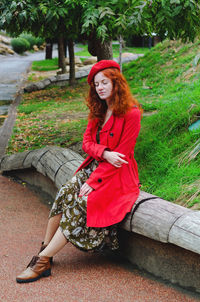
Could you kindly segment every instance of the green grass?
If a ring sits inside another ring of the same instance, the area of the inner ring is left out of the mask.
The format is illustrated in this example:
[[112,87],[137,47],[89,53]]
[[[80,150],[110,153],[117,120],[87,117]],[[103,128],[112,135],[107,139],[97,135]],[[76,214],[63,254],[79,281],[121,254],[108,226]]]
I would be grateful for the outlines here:
[[[149,48],[145,47],[126,47],[122,48],[122,53],[126,53],[126,52],[130,53],[139,54],[145,54],[149,52],[150,51]],[[115,57],[119,57],[119,44],[113,44],[113,56]]]
[[[144,54],[150,51],[148,50],[150,49],[143,47],[145,48],[139,47],[141,48],[133,47],[125,47],[122,52],[124,53],[127,52],[138,54]],[[91,56],[87,49],[87,45],[79,44],[76,46],[83,49],[82,50],[78,52],[75,53],[75,55],[80,56]],[[113,57],[115,58],[119,57],[119,45],[117,44],[113,44]]]
[[63,147],[68,147],[82,139],[83,129],[85,129],[87,122],[87,108],[84,104],[86,83],[80,83],[78,87],[73,88],[67,87],[63,88],[55,87],[25,95],[23,101],[18,108],[18,115],[15,128],[7,150],[8,154],[15,152],[21,152],[34,149],[41,148],[47,145],[57,145]]
[[[128,80],[132,91],[137,98],[142,103],[144,110],[157,110],[157,114],[143,118],[141,132],[136,145],[135,155],[139,166],[140,176],[140,180],[142,184],[142,190],[149,192],[171,201],[175,201],[183,205],[200,209],[200,196],[195,194],[200,188],[194,185],[200,177],[200,152],[194,159],[189,162],[189,153],[200,136],[200,131],[191,132],[187,129],[193,122],[200,118],[200,83],[199,79],[200,69],[198,65],[195,70],[192,68],[194,58],[200,51],[199,41],[193,44],[181,45],[178,43],[166,41],[153,49],[142,58],[123,67],[124,74]],[[188,154],[183,162],[181,160],[185,152]],[[193,189],[188,190],[189,186]]]
[[52,58],[54,59],[42,60],[38,61],[34,61],[32,65],[32,70],[37,71],[44,71],[57,70],[58,68],[58,58]]
[[45,76],[37,76],[36,73],[32,73],[28,75],[28,79],[27,80],[31,82],[35,82],[40,81],[46,78]]

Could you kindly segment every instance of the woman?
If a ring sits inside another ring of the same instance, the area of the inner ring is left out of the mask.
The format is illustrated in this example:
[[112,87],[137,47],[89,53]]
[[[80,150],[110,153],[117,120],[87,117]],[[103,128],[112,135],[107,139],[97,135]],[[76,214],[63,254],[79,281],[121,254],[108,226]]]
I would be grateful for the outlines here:
[[90,86],[89,95],[87,99],[87,104],[90,110],[88,125],[83,138],[83,149],[88,155],[71,180],[60,189],[51,210],[44,241],[38,255],[34,256],[24,272],[17,277],[16,281],[20,283],[32,282],[37,280],[42,277],[48,277],[51,273],[51,267],[52,257],[69,242],[73,243],[77,247],[85,251],[100,251],[107,247],[113,250],[118,249],[117,230],[117,226],[131,209],[139,194],[139,183],[137,166],[134,156],[134,148],[140,128],[140,122],[141,110],[140,106],[130,93],[126,80],[120,72],[120,67],[115,61],[109,60],[102,60],[93,66],[88,76],[88,82]]

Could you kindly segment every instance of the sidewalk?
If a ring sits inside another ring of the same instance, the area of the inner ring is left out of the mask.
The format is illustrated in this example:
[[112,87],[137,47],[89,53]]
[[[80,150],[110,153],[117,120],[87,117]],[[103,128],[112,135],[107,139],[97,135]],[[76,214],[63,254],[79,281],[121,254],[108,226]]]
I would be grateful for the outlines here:
[[104,255],[84,253],[69,244],[57,255],[54,258],[54,263],[51,277],[41,279],[36,282],[27,284],[16,284],[15,279],[16,275],[22,271],[33,255],[37,252],[43,238],[49,210],[46,205],[41,202],[37,196],[26,187],[0,175],[0,229],[1,243],[0,256],[1,260],[0,269],[0,301],[5,302],[91,302],[166,302],[187,302],[200,301],[195,295],[189,295],[188,292],[177,289],[155,280],[133,268],[122,263],[118,263],[116,259],[106,258]]

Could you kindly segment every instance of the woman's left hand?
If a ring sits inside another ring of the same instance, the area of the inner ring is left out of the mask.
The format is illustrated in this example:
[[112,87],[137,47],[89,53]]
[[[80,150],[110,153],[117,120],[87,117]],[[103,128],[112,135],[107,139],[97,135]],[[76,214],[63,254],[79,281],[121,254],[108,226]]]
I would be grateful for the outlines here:
[[109,151],[105,150],[103,153],[102,157],[108,162],[117,168],[119,168],[123,165],[121,164],[128,164],[128,162],[122,158],[125,158],[125,155],[121,153],[113,151]]
[[91,188],[87,183],[84,183],[81,188],[80,190],[79,197],[81,197],[85,195],[86,196],[88,196],[93,190],[92,186]]

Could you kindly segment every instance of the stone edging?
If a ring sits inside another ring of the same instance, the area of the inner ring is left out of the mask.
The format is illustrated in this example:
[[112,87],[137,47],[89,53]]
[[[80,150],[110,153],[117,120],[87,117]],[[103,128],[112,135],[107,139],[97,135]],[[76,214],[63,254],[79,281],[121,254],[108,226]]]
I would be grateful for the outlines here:
[[[64,85],[68,82],[69,78],[69,74],[67,72],[66,74],[56,75],[34,83],[29,84],[24,88],[24,92],[30,92],[39,90],[44,89],[49,86],[52,85],[56,84],[59,85]],[[87,76],[89,73],[90,68],[88,66],[88,69],[81,70],[75,73],[75,75],[76,79],[80,79]]]

